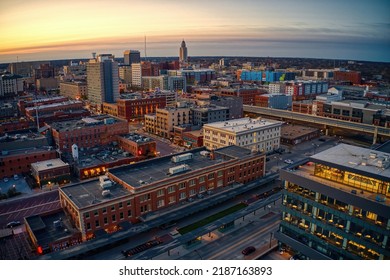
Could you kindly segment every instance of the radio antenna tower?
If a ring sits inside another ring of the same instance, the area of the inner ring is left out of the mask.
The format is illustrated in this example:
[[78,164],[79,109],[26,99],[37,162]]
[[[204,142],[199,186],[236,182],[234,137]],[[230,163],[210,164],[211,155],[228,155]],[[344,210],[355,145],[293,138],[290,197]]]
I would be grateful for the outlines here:
[[146,45],[146,34],[144,37],[144,48],[145,60],[147,58]]

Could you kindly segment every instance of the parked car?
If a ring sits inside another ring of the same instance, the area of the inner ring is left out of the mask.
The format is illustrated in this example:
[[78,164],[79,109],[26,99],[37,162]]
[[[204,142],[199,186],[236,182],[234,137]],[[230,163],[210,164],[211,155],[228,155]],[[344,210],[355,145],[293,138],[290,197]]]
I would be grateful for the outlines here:
[[246,248],[242,251],[243,256],[244,255],[248,255],[256,251],[255,247],[251,246],[250,246]]
[[7,224],[7,228],[10,228],[15,227],[21,225],[21,222],[19,221],[12,221],[8,223]]
[[287,164],[291,164],[295,162],[294,161],[290,159],[287,159],[283,161]]

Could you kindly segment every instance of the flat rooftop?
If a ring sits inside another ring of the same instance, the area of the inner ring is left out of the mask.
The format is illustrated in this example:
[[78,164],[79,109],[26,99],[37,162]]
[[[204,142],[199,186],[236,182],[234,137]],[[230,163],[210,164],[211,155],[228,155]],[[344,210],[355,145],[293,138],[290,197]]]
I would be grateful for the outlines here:
[[202,107],[194,108],[191,110],[195,111],[204,112],[215,111],[228,110],[228,107],[225,107],[213,105],[214,106]]
[[87,117],[83,118],[80,120],[74,120],[57,122],[53,122],[51,125],[52,128],[58,131],[70,130],[77,129],[81,129],[84,127],[88,127],[96,125],[100,125],[111,124],[116,123],[122,121],[120,120],[108,115],[98,115],[100,116]]
[[204,128],[208,127],[212,128],[217,129],[232,131],[236,133],[244,132],[250,130],[258,130],[262,128],[267,128],[270,126],[277,126],[282,124],[283,122],[267,119],[262,119],[241,118],[239,119],[229,120],[227,121],[215,122],[207,124],[204,125]]
[[[79,160],[76,169],[88,168],[95,167],[112,163],[126,159],[130,161],[135,158],[129,153],[121,149],[117,146],[107,145],[90,149],[82,149],[84,150],[79,149]],[[72,153],[68,152],[63,154],[68,162],[73,161]]]
[[340,144],[310,157],[313,161],[326,164],[327,163],[331,166],[338,166],[349,170],[353,170],[357,173],[370,175],[374,178],[378,178],[390,181],[390,153],[381,152],[381,151],[364,148],[346,144]]
[[53,103],[49,104],[34,106],[35,107],[30,107],[26,108],[26,111],[32,111],[45,109],[50,108],[55,108],[63,106],[65,106],[74,104],[81,105],[83,104],[82,101],[70,100],[69,101],[65,101],[57,103]]
[[[201,151],[208,151],[204,148],[190,150],[183,153],[167,156],[130,165],[109,169],[109,173],[115,176],[129,185],[135,188],[139,188],[162,180],[167,179],[193,171],[202,169],[206,169],[222,162],[226,162],[233,159],[240,158],[244,158],[251,155],[251,151],[242,147],[234,146],[228,146],[214,151],[215,155],[215,159],[213,160],[206,156],[200,154]],[[194,158],[175,163],[171,160],[173,156],[187,154],[190,153],[192,154]],[[185,164],[188,166],[188,170],[174,174],[169,174],[169,169],[179,166]]]
[[131,192],[119,184],[115,184],[109,188],[110,192],[109,196],[102,196],[103,189],[101,188],[99,178],[97,178],[92,180],[86,181],[72,185],[61,187],[60,191],[67,195],[70,200],[73,201],[78,208],[84,208],[92,205],[97,204],[108,201],[130,194]]
[[281,129],[281,137],[287,139],[293,139],[301,137],[314,132],[318,131],[319,129],[305,126],[295,125],[283,125]]
[[32,152],[33,154],[48,151],[52,151],[53,149],[54,148],[49,146],[47,147],[38,147],[19,149],[11,150],[7,151],[4,153],[0,153],[0,158],[9,156],[10,155],[15,155],[24,154],[27,156],[29,156]]
[[[26,220],[38,241],[37,243],[43,247],[48,246],[49,244],[62,239],[70,237],[78,231],[72,227],[71,223],[64,212],[61,209],[60,211],[52,214],[44,215],[38,215],[27,217]],[[55,221],[61,221],[57,227],[54,224]]]
[[125,135],[121,135],[120,138],[124,138],[131,141],[141,144],[152,142],[156,141],[155,140],[146,136],[137,133],[133,133],[133,132]]
[[58,159],[54,159],[32,163],[31,166],[34,169],[39,172],[42,171],[51,169],[56,168],[69,166],[69,164],[62,161],[61,159],[57,158]]

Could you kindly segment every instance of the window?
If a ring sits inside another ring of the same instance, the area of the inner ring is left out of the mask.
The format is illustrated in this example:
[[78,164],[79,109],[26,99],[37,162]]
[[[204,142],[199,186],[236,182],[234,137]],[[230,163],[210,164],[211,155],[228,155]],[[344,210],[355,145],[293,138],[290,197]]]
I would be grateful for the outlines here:
[[176,201],[176,197],[174,196],[170,196],[168,199],[168,203],[171,204],[175,203]]
[[104,224],[108,224],[108,218],[106,217],[104,217]]
[[223,171],[218,171],[217,176],[219,177],[223,176]]
[[218,180],[217,185],[217,187],[219,187],[223,186],[223,180]]
[[157,201],[157,208],[163,207],[165,204],[165,200],[163,199],[161,199]]
[[195,179],[191,179],[189,182],[189,185],[190,187],[195,185],[196,183]]
[[142,195],[140,198],[140,202],[143,202],[151,199],[151,197],[150,193],[148,194]]
[[132,216],[131,210],[128,210],[127,214],[129,218],[130,217]]
[[95,211],[94,212],[94,216],[98,216],[99,214],[97,210]]
[[209,175],[208,173],[208,178],[209,180],[214,178],[214,173],[210,173]]
[[85,212],[85,217],[86,219],[90,218],[90,213],[88,211],[86,214]]
[[201,176],[200,178],[199,176],[199,183],[201,183],[205,181],[205,176]]
[[122,212],[120,212],[120,218],[121,220],[124,219],[124,213]]
[[140,207],[141,214],[142,213],[149,211],[148,210],[148,205],[144,205]]
[[192,196],[196,194],[196,190],[195,189],[191,189],[189,192],[189,196]]
[[172,193],[175,192],[175,186],[172,186],[168,187],[168,193]]
[[180,183],[179,184],[179,189],[185,189],[185,187],[186,187],[184,182]]
[[115,209],[115,205],[112,205],[111,207],[111,211],[114,211]]
[[99,220],[96,220],[95,223],[95,227],[99,227],[100,225]]
[[127,201],[127,206],[130,206],[131,205],[131,201],[129,201],[131,200]]
[[159,197],[164,196],[164,191],[165,190],[161,189],[157,191],[157,197]]
[[106,213],[107,212],[107,208],[105,206],[102,210],[103,213]]
[[115,222],[116,220],[116,215],[112,215],[112,222]]
[[186,193],[185,192],[181,192],[179,195],[179,199],[181,200],[186,198]]
[[123,203],[121,201],[119,204],[119,208],[123,208]]

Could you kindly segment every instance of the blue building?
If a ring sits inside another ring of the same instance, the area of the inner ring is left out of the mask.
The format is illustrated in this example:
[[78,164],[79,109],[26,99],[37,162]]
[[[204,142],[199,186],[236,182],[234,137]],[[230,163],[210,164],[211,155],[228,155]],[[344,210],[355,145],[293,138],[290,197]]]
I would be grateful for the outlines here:
[[243,71],[240,77],[242,81],[257,81],[268,82],[283,81],[294,80],[295,78],[295,73],[291,72],[268,71],[267,71]]

